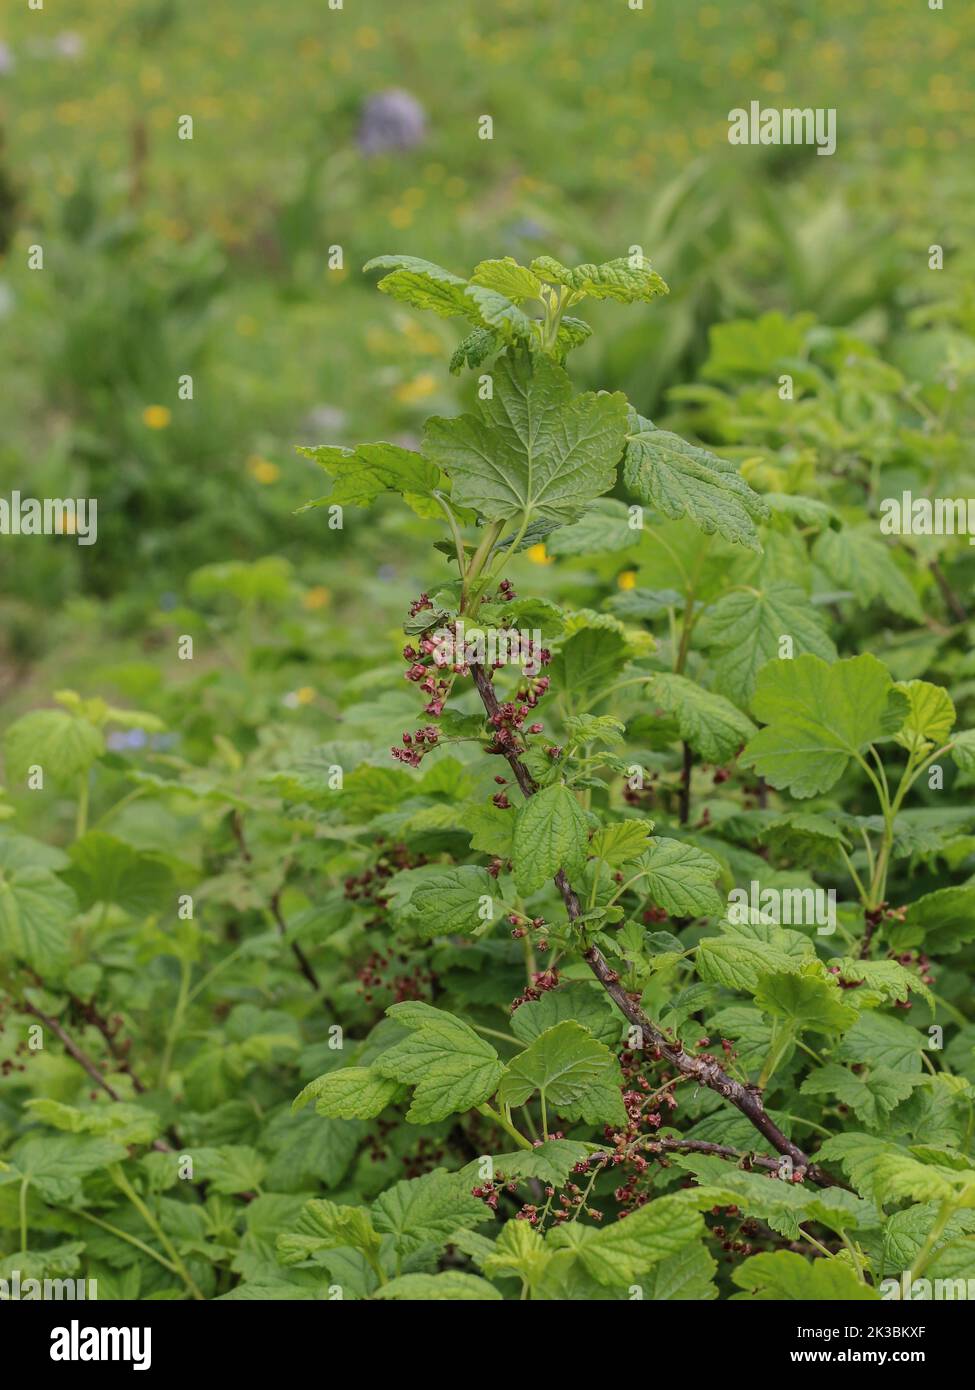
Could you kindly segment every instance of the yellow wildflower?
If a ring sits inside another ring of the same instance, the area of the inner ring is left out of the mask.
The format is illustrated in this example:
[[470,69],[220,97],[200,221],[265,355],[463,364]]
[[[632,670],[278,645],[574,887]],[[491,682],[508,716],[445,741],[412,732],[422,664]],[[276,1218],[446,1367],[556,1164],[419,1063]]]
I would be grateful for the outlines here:
[[247,461],[247,468],[256,481],[264,485],[272,484],[277,481],[280,476],[280,470],[277,465],[259,455],[251,455]]

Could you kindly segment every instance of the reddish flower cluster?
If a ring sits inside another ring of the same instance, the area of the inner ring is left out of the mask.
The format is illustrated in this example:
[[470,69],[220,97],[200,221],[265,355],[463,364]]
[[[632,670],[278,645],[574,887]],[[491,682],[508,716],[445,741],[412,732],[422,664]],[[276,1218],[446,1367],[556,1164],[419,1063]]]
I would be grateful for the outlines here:
[[[558,1204],[553,1213],[553,1224],[557,1226],[573,1219],[581,1210],[594,1221],[599,1222],[603,1219],[603,1213],[596,1208],[586,1207],[587,1193],[575,1183],[570,1181],[565,1186],[558,1200]],[[589,1167],[588,1163],[580,1163],[573,1168],[574,1173],[585,1175]],[[548,1198],[554,1195],[554,1189],[546,1186],[545,1193]]]
[[543,993],[555,989],[559,984],[558,970],[544,970],[532,973],[531,984],[510,1004],[510,1012],[514,1013],[523,1003],[537,1001]]
[[[541,931],[545,926],[545,919],[541,917],[530,919],[523,917],[515,912],[508,915],[508,920],[513,929],[510,935],[515,939],[520,939],[528,935],[529,930]],[[540,950],[547,949],[548,941],[540,940],[537,944]]]
[[[728,1262],[733,1262],[733,1255],[749,1256],[754,1252],[755,1248],[748,1239],[742,1240],[734,1239],[725,1224],[714,1224],[711,1228],[711,1234],[722,1243],[722,1249],[728,1253]],[[758,1232],[758,1224],[753,1220],[749,1219],[740,1221],[737,1234],[746,1237],[752,1237]],[[739,1216],[739,1209],[735,1204],[723,1208],[719,1206],[712,1207],[710,1214],[719,1218],[724,1211],[725,1218],[733,1218]]]
[[[441,714],[451,686],[451,678],[436,678],[435,669],[447,664],[442,651],[429,635],[419,638],[418,647],[408,644],[403,649],[403,656],[409,667],[404,674],[405,679],[418,684],[420,689],[431,697],[423,712],[435,717]],[[468,668],[463,664],[453,667],[453,671],[466,673]]]
[[425,609],[432,609],[433,605],[427,593],[423,591],[419,597],[411,602],[409,610],[409,614],[412,618]]
[[[427,862],[426,855],[412,855],[404,844],[398,843],[381,853],[373,867],[364,869],[361,874],[347,876],[344,881],[344,894],[349,900],[375,904],[378,908],[385,908],[387,901],[382,892],[382,882],[400,870],[420,866]],[[383,839],[376,841],[382,846]]]
[[894,958],[904,967],[914,967],[918,971],[922,983],[929,986],[935,983],[934,976],[930,973],[931,969],[930,959],[924,952],[917,952],[905,951]]
[[482,1185],[471,1189],[472,1196],[482,1199],[492,1211],[496,1211],[500,1195],[505,1191],[512,1195],[518,1190],[516,1181],[507,1181],[502,1173],[497,1172],[493,1181],[486,1182]]
[[442,1164],[446,1156],[446,1148],[433,1140],[421,1137],[418,1142],[414,1153],[403,1156],[404,1175],[406,1179],[416,1178],[432,1171]]
[[524,704],[517,704],[512,701],[507,701],[499,705],[498,709],[490,718],[488,722],[491,728],[495,731],[486,751],[491,754],[507,755],[511,753],[520,753],[524,751],[524,742],[520,736],[523,724],[528,714],[528,707]]
[[630,787],[629,783],[624,787],[622,795],[625,802],[629,805],[639,807],[652,803],[655,798],[655,789],[652,784],[657,781],[659,774],[655,772],[649,776],[647,785],[639,789]]
[[368,1140],[368,1155],[371,1162],[376,1163],[384,1162],[388,1155],[388,1151],[384,1144],[385,1139],[396,1127],[397,1121],[384,1119],[380,1117],[376,1120],[374,1129],[370,1128]]
[[[550,686],[550,678],[546,676],[536,676],[534,677],[525,677],[517,689],[515,698],[526,705],[530,709],[534,709],[547,692]],[[539,661],[543,666],[551,660],[551,655],[548,649],[542,648],[539,653]]]
[[366,1003],[372,1003],[377,990],[390,993],[395,1003],[431,998],[438,979],[434,972],[417,963],[408,972],[398,968],[409,965],[409,957],[402,954],[395,956],[393,951],[374,950],[356,973],[360,983],[358,991]]
[[391,753],[394,758],[414,767],[418,767],[425,752],[436,745],[439,739],[439,730],[433,725],[419,728],[412,733],[406,732],[402,734],[403,748],[392,746]]
[[[652,1181],[653,1167],[640,1151],[643,1142],[664,1123],[663,1109],[676,1110],[677,1101],[670,1088],[663,1089],[659,1084],[655,1091],[643,1073],[645,1056],[625,1048],[619,1055],[624,1081],[622,1097],[628,1121],[624,1129],[604,1128],[604,1139],[614,1147],[609,1163],[623,1167],[628,1177],[614,1189],[614,1197],[621,1207],[621,1218],[650,1200],[649,1182],[642,1182],[648,1172]],[[669,1077],[662,1074],[662,1082],[665,1087]],[[652,1049],[648,1054],[653,1057],[656,1050]]]

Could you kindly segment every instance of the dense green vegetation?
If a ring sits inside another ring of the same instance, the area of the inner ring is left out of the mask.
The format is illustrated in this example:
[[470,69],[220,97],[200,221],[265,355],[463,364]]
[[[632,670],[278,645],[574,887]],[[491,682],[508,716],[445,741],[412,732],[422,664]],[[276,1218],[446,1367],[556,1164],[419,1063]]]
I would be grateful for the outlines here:
[[[98,498],[98,541],[0,535],[4,792],[0,808],[0,1274],[97,1277],[101,1298],[878,1299],[888,1278],[975,1278],[975,1028],[969,987],[975,942],[975,555],[966,536],[883,527],[894,500],[974,498],[975,305],[961,152],[973,135],[971,20],[910,5],[682,6],[427,2],[420,13],[354,0],[344,6],[146,3],[74,6],[68,40],[49,11],[11,15],[0,82],[0,312],[3,316],[0,493]],[[750,100],[838,107],[839,149],[728,146],[726,112]],[[364,102],[388,87],[409,88],[427,107],[418,144],[383,154],[364,149]],[[538,664],[443,652],[442,630],[460,620],[475,631],[540,633]]]

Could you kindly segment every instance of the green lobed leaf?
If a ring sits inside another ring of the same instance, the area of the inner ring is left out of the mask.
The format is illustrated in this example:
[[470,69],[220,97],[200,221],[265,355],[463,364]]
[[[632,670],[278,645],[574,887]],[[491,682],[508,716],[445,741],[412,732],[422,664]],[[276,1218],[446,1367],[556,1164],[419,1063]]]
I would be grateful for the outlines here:
[[373,1223],[378,1232],[391,1234],[398,1255],[408,1255],[428,1245],[443,1246],[455,1230],[474,1228],[494,1219],[481,1200],[471,1196],[469,1180],[460,1173],[449,1173],[441,1168],[412,1179],[401,1181],[386,1189],[374,1202],[371,1210]]
[[477,322],[477,315],[465,293],[468,281],[423,258],[401,255],[386,255],[372,259],[363,267],[364,271],[383,269],[392,272],[376,283],[379,290],[397,300],[418,308],[431,310],[443,318],[463,316]]
[[536,518],[561,522],[575,520],[586,504],[612,486],[623,447],[625,428],[625,399],[620,395],[573,394],[568,375],[549,358],[502,357],[494,367],[492,399],[479,402],[479,413],[448,419],[432,417],[426,423],[422,453],[452,478],[452,496],[458,505],[475,509],[489,520],[512,521],[519,525]]
[[519,893],[526,896],[540,888],[562,869],[570,878],[581,870],[586,860],[588,848],[588,829],[585,816],[574,794],[561,782],[537,792],[526,800],[516,813],[513,841],[513,859],[515,878]]
[[782,639],[791,638],[795,655],[811,653],[829,662],[836,660],[837,651],[825,628],[825,621],[820,611],[810,606],[808,595],[797,584],[779,583],[770,585],[764,590],[750,589],[729,593],[708,609],[696,629],[696,640],[714,650],[714,669],[717,687],[732,700],[747,707],[753,694],[758,673],[767,662],[780,656]]
[[536,275],[565,286],[577,295],[598,299],[612,299],[622,303],[645,302],[669,292],[666,284],[642,256],[636,265],[633,257],[620,257],[598,265],[589,263],[572,268],[566,267],[554,258],[546,255],[534,259],[530,268]]
[[81,910],[86,910],[96,903],[113,903],[132,916],[148,916],[164,912],[168,906],[173,883],[171,869],[159,856],[134,848],[116,837],[100,831],[90,831],[74,842],[70,850],[70,867],[62,876],[77,895]]
[[734,757],[756,730],[751,720],[723,696],[705,690],[687,677],[673,673],[657,673],[649,688],[648,698],[651,703],[674,719],[681,737],[705,761],[721,764]]
[[899,683],[895,687],[907,697],[909,708],[904,722],[896,737],[897,742],[920,757],[946,741],[954,725],[956,716],[954,705],[947,691],[942,687],[923,680],[913,680]]
[[442,484],[440,470],[420,454],[393,444],[381,442],[349,448],[334,446],[301,447],[298,452],[317,461],[334,481],[329,495],[308,506],[327,505],[369,506],[384,493],[400,493],[420,515],[429,517],[442,516],[442,511],[432,495]]
[[298,1112],[311,1100],[315,1100],[317,1113],[325,1117],[345,1119],[367,1119],[377,1115],[403,1093],[399,1081],[382,1075],[373,1068],[360,1066],[330,1071],[308,1083],[292,1103],[292,1110]]
[[565,1020],[539,1034],[526,1050],[509,1062],[498,1088],[499,1097],[503,1104],[521,1106],[537,1091],[541,1093],[550,1109],[569,1118],[580,1118],[591,1124],[606,1123],[625,1124],[625,1114],[620,1094],[622,1077],[616,1057],[584,1027],[572,1020]]
[[673,917],[692,917],[720,913],[722,904],[713,883],[720,871],[719,863],[707,852],[685,843],[664,837],[653,837],[649,850],[636,862],[646,875],[644,887],[650,898]]
[[544,992],[539,999],[520,1004],[511,1015],[511,1030],[521,1042],[530,1042],[559,1022],[573,1020],[580,1024],[598,1040],[614,1047],[618,1044],[622,1027],[622,1019],[614,1010],[604,990],[594,984],[582,981],[564,983],[557,989]]
[[398,1276],[377,1288],[371,1297],[383,1300],[434,1301],[498,1301],[503,1295],[487,1281],[475,1275],[461,1271],[452,1270],[435,1274],[411,1273]]
[[788,790],[801,799],[827,791],[840,779],[852,760],[873,743],[899,731],[908,710],[907,697],[895,687],[886,668],[872,655],[865,653],[830,665],[814,654],[769,662],[759,673],[752,705],[754,715],[766,725],[748,744],[741,758],[742,766],[755,768],[775,788]]
[[25,714],[8,726],[4,738],[4,756],[8,779],[15,783],[24,783],[32,766],[39,765],[46,775],[60,782],[71,782],[87,772],[105,750],[104,737],[100,729],[86,719],[60,710],[42,709]]
[[642,502],[673,520],[686,516],[707,534],[717,533],[727,540],[757,551],[761,549],[757,524],[768,517],[767,507],[734,466],[705,449],[691,444],[671,432],[656,429],[651,422],[630,409],[623,481]]
[[676,1253],[703,1231],[701,1214],[679,1196],[663,1196],[649,1202],[611,1225],[596,1231],[579,1248],[578,1257],[588,1272],[599,1284],[628,1286],[636,1282],[658,1262]]
[[0,843],[0,954],[21,960],[42,976],[61,971],[68,962],[69,954],[68,926],[78,907],[73,890],[48,868],[19,862],[15,853],[11,868],[10,841],[3,839]]
[[496,1088],[504,1069],[494,1048],[464,1023],[452,1015],[418,1002],[391,1005],[386,1014],[412,1031],[409,1036],[380,1054],[373,1062],[373,1069],[384,1076],[415,1088],[407,1119],[419,1124],[432,1122],[473,1108],[486,1100]]
[[733,1299],[789,1300],[814,1302],[833,1301],[867,1301],[880,1299],[877,1290],[861,1282],[850,1265],[837,1259],[809,1259],[790,1251],[774,1251],[752,1256],[735,1269],[732,1275],[733,1281],[746,1292],[733,1295]]
[[759,977],[754,994],[755,1004],[766,1014],[785,1021],[797,1032],[809,1031],[826,1034],[842,1032],[858,1021],[858,1010],[843,999],[843,992],[833,978],[823,976],[821,964],[811,962],[809,966],[794,970],[770,972]]
[[456,934],[469,935],[486,921],[481,911],[485,900],[493,902],[498,886],[484,868],[472,864],[445,867],[426,876],[418,883],[409,900],[406,917],[415,924],[423,938],[434,938]]

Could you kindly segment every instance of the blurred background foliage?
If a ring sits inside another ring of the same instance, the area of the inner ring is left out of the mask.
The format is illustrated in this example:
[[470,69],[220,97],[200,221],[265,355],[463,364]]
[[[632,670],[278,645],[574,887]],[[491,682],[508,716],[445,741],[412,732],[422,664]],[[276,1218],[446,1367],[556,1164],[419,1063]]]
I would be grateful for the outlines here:
[[[940,456],[957,465],[957,425],[970,401],[975,331],[971,200],[964,157],[975,136],[975,16],[956,5],[934,12],[921,0],[819,0],[768,5],[616,0],[346,0],[340,11],[321,1],[76,0],[69,9],[8,7],[0,31],[0,491],[99,498],[99,544],[86,549],[63,539],[0,545],[0,705],[6,720],[65,683],[150,702],[166,671],[178,674],[171,635],[231,621],[246,673],[210,641],[201,664],[226,665],[218,706],[207,706],[207,673],[193,672],[200,749],[233,717],[253,728],[277,709],[314,717],[323,686],[359,672],[357,695],[396,668],[393,643],[404,600],[428,582],[428,531],[393,507],[348,514],[344,531],[327,531],[323,512],[293,513],[323,482],[294,444],[414,439],[425,414],[458,410],[471,388],[444,371],[459,331],[380,297],[359,267],[380,252],[412,252],[464,273],[486,256],[553,254],[565,261],[605,260],[639,244],[671,286],[670,297],[643,311],[596,310],[594,339],[572,359],[579,385],[625,389],[637,407],[737,456],[764,487],[798,491],[825,465],[877,489],[877,424],[936,422],[951,435]],[[838,153],[822,159],[810,147],[730,147],[727,111],[756,99],[765,104],[838,108]],[[809,408],[785,420],[758,388],[801,357]],[[851,343],[877,370],[841,373]],[[711,333],[737,319],[762,323],[761,333]],[[930,244],[944,246],[945,270],[928,269]],[[28,270],[28,247],[43,245],[44,271]],[[494,140],[478,139],[480,115],[493,116]],[[193,401],[177,398],[181,375],[193,375]],[[254,671],[283,671],[264,694]],[[193,141],[177,138],[182,115],[193,116]],[[904,376],[878,379],[881,356]],[[344,266],[329,269],[329,249],[339,246]]]

